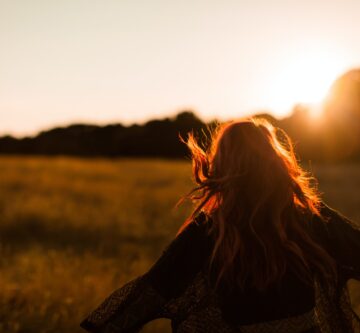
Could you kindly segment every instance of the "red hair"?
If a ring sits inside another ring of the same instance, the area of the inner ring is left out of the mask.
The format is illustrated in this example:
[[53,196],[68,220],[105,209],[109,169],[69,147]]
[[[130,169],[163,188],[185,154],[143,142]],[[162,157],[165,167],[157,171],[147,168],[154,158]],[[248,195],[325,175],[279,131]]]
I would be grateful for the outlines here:
[[324,249],[314,241],[307,231],[307,223],[314,214],[320,216],[319,206],[320,200],[315,186],[311,185],[313,180],[298,164],[291,141],[287,134],[264,119],[256,118],[246,118],[217,125],[210,133],[210,142],[206,150],[200,147],[192,132],[188,133],[187,141],[181,140],[186,143],[192,154],[192,166],[193,176],[197,186],[181,199],[178,204],[187,198],[195,202],[195,208],[179,230],[178,235],[201,210],[213,219],[210,231],[215,241],[210,262],[212,267],[217,267],[216,287],[222,279],[231,285],[235,283],[243,289],[246,282],[251,281],[252,286],[259,290],[263,290],[270,284],[280,281],[288,266],[304,281],[311,282],[314,270],[326,277],[334,276],[336,272],[334,262]]

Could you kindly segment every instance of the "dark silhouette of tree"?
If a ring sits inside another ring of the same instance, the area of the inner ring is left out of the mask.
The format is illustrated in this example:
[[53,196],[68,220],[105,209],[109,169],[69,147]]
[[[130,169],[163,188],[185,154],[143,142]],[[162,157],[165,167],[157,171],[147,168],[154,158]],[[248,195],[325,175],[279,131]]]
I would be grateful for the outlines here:
[[360,160],[360,69],[354,69],[347,72],[334,82],[330,90],[324,109],[327,123],[325,129],[325,154],[327,159],[334,160],[342,160],[350,158]]
[[37,136],[18,139],[8,136],[0,138],[0,153],[13,154],[62,155],[81,156],[106,156],[110,157],[121,156],[166,157],[184,157],[187,152],[187,148],[180,140],[179,135],[185,137],[188,132],[192,131],[201,133],[206,130],[207,125],[200,120],[192,111],[184,111],[171,118],[151,120],[142,125],[134,124],[127,127],[120,124],[113,124],[105,126],[101,126],[84,124],[76,124],[65,127],[59,127],[40,132]]

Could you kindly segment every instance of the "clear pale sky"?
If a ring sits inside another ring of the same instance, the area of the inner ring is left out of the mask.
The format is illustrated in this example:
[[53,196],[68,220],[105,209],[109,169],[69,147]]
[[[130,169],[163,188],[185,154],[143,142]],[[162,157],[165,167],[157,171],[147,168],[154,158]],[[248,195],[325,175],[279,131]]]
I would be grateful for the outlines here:
[[121,122],[125,124],[173,115],[184,109],[192,109],[203,119],[227,119],[266,109],[280,117],[285,115],[296,102],[312,103],[317,101],[334,78],[346,70],[360,65],[360,0],[215,0],[184,0],[180,1],[162,0],[0,0],[0,134],[22,135],[35,133],[39,130],[75,122],[87,122],[96,123]]

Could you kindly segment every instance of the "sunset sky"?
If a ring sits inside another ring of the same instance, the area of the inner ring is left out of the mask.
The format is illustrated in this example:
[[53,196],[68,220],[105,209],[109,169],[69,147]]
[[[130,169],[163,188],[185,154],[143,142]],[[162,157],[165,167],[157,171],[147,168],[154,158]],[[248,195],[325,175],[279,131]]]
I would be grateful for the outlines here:
[[271,110],[278,117],[285,116],[296,102],[315,103],[320,101],[330,84],[338,75],[351,68],[360,66],[360,1],[356,0],[276,0],[184,0],[180,1],[150,0],[0,0],[0,134],[27,135],[53,126],[81,122],[97,123],[120,122],[127,124],[173,115],[184,109],[192,109],[204,120],[215,118],[225,119],[249,114],[259,110]]

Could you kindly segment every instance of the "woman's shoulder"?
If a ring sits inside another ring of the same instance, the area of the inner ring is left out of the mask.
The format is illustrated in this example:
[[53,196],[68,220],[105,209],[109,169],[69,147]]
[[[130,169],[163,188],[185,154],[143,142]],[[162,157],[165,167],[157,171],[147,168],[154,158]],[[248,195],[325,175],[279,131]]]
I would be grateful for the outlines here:
[[328,219],[339,219],[346,220],[351,223],[351,222],[348,217],[347,217],[342,213],[338,210],[328,204],[323,201],[321,201],[319,205],[320,213],[322,216]]
[[205,231],[206,225],[206,215],[199,213],[185,227],[164,249],[162,254],[150,269],[147,274],[147,276],[157,291],[163,296],[168,299],[172,297],[177,297],[191,281],[204,264],[209,256],[211,251],[212,245]]
[[324,202],[321,202],[319,206],[319,215],[314,214],[310,220],[310,229],[314,236],[319,240],[320,240],[328,246],[342,240],[343,235],[347,233],[356,233],[356,231],[359,227],[351,220],[342,213],[336,209]]
[[209,214],[202,210],[196,213],[196,214],[191,220],[190,224],[196,225],[198,227],[204,226],[205,225],[212,220]]
[[207,238],[209,235],[210,230],[213,224],[213,220],[211,216],[207,213],[203,211],[200,211],[191,219],[189,223],[185,226],[180,234],[188,235],[191,234],[198,234],[199,236]]
[[337,210],[322,202],[320,209],[320,216],[317,216],[312,219],[312,225],[315,236],[320,243],[337,262],[340,266],[344,267],[351,268],[352,272],[352,276],[356,278],[360,277],[360,261],[356,253],[360,253],[360,226]]
[[329,205],[322,201],[319,206],[319,210],[320,214],[319,216],[314,215],[312,221],[314,228],[318,227],[319,230],[325,232],[329,235],[338,231],[345,230],[360,230],[360,226],[344,214],[338,210]]
[[199,228],[203,228],[205,229],[211,227],[213,223],[213,220],[211,216],[207,213],[203,211],[200,211],[194,218],[192,222]]

